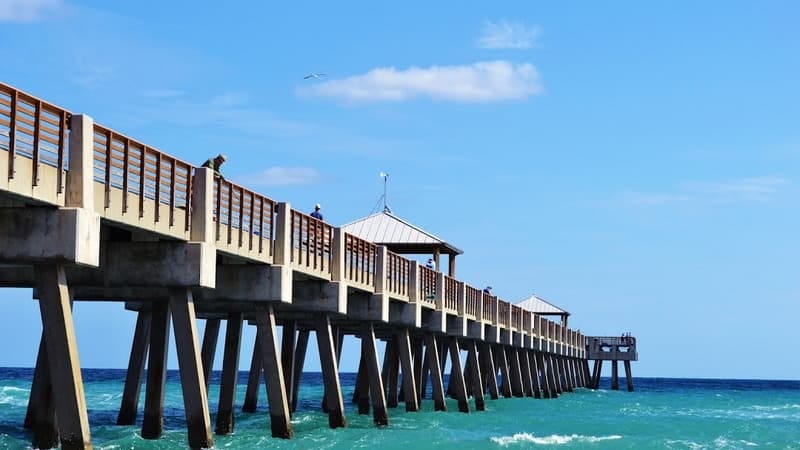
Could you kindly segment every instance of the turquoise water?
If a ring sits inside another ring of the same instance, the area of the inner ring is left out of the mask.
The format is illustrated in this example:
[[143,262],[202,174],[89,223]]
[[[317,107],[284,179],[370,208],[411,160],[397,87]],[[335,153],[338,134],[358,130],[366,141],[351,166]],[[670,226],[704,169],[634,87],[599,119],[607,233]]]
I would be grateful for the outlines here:
[[[303,374],[299,410],[293,418],[295,439],[287,441],[269,438],[269,418],[263,386],[259,401],[259,411],[252,414],[237,413],[235,435],[215,437],[216,448],[247,449],[255,448],[340,449],[360,448],[401,449],[405,450],[427,448],[460,449],[582,448],[603,449],[736,449],[742,448],[800,449],[800,382],[770,381],[659,379],[635,379],[637,392],[581,389],[552,400],[536,400],[531,398],[488,400],[486,412],[458,413],[455,401],[449,400],[447,413],[433,412],[431,400],[424,401],[421,413],[406,413],[402,407],[389,410],[390,427],[375,428],[369,415],[360,417],[352,405],[346,400],[348,427],[335,430],[327,428],[327,416],[318,410],[322,391],[320,374]],[[186,447],[186,437],[178,374],[170,371],[165,403],[165,432],[161,440],[145,441],[139,437],[140,426],[115,426],[125,372],[117,370],[83,370],[94,447],[101,449],[161,449]],[[31,369],[0,369],[0,448],[28,448],[31,437],[21,426],[25,414],[31,379]],[[352,395],[354,374],[342,374],[342,381],[346,399]],[[214,375],[209,397],[212,410],[216,410],[218,374]],[[242,404],[245,385],[239,384],[237,406]],[[239,382],[246,382],[246,374],[241,374]]]

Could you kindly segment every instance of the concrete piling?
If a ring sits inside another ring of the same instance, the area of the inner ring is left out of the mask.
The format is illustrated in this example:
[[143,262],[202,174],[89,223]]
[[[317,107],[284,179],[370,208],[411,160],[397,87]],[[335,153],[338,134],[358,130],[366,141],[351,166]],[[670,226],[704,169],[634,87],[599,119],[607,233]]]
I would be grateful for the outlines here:
[[478,357],[477,347],[474,340],[469,339],[465,345],[468,352],[467,366],[470,375],[469,379],[472,386],[472,393],[477,411],[485,411],[485,406],[484,393],[482,379]]
[[137,318],[126,377],[120,409],[117,420],[117,425],[133,425],[136,421],[140,392],[142,378],[149,346],[150,328],[150,312],[144,310],[137,313]]
[[399,352],[402,374],[403,372],[403,386],[406,411],[410,412],[419,410],[418,395],[416,391],[417,387],[414,376],[414,370],[411,347],[410,336],[409,332],[407,328],[403,328],[397,332],[395,337],[397,341]]
[[454,386],[460,412],[469,413],[470,409],[467,397],[466,387],[463,376],[460,352],[457,337],[447,337],[451,363],[451,370],[449,384]]
[[426,333],[424,338],[426,349],[426,358],[430,368],[430,372],[434,405],[434,411],[447,411],[442,373],[442,369],[440,366],[440,358],[438,352],[438,347],[435,336],[431,333]]
[[[290,439],[293,435],[282,365],[279,360],[279,354],[275,314],[271,304],[257,304],[255,310],[257,333],[257,338],[260,348],[262,363],[264,369],[270,415],[270,421],[272,436],[277,438]],[[339,403],[341,406],[341,394],[339,394]],[[328,337],[330,337],[330,332],[328,327]],[[327,316],[323,316],[327,323]],[[336,367],[334,362],[334,372]]]
[[363,364],[366,370],[364,371],[367,376],[370,396],[372,398],[373,416],[374,423],[378,426],[388,426],[388,417],[384,389],[378,363],[378,359],[374,329],[372,323],[368,322],[365,326],[362,336],[362,350]]
[[613,390],[617,390],[619,389],[618,368],[618,361],[614,360],[612,362],[612,372],[611,389]]
[[261,345],[257,336],[256,339],[252,356],[244,402],[242,407],[242,411],[248,413],[252,413],[256,411],[257,407],[259,387],[260,387],[260,379],[262,371],[262,354],[260,349]]
[[144,439],[157,439],[161,436],[163,429],[163,407],[166,377],[166,371],[168,351],[170,319],[168,302],[163,300],[156,300],[151,302],[151,326],[147,373],[147,381],[145,395],[144,417],[141,434]]
[[219,337],[219,333],[221,321],[219,318],[211,318],[205,320],[205,326],[201,352],[201,358],[206,388],[207,389],[210,384],[210,380]]
[[226,435],[234,432],[235,420],[234,413],[237,382],[238,384],[238,371],[242,332],[243,316],[242,312],[232,312],[228,314],[226,327],[225,346],[223,358],[223,370],[219,394],[218,411],[216,421],[215,433],[219,435]]
[[323,375],[325,387],[325,397],[324,401],[328,410],[329,424],[330,428],[337,428],[346,426],[340,381],[338,371],[338,361],[334,335],[328,315],[323,314],[318,317],[316,321],[316,331]]

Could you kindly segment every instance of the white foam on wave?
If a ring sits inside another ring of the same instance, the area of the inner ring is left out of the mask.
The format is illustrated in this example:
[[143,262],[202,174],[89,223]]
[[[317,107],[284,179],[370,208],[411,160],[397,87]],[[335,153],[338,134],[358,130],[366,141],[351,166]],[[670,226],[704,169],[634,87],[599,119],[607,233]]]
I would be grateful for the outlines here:
[[0,388],[0,404],[19,406],[26,406],[29,390],[12,386],[4,386]]
[[531,443],[539,445],[562,445],[575,442],[591,443],[609,440],[623,439],[621,435],[597,436],[587,436],[574,434],[570,435],[561,435],[555,434],[547,436],[536,436],[530,433],[524,433],[517,433],[511,436],[492,437],[491,440],[503,447],[519,443]]

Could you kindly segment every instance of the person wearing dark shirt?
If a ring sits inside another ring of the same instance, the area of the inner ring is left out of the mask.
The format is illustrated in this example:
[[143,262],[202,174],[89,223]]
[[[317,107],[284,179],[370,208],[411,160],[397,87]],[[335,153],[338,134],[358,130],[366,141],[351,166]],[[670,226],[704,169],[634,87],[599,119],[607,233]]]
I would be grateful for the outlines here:
[[319,220],[322,221],[324,220],[322,213],[320,212],[321,208],[320,204],[316,204],[315,207],[314,211],[310,214],[310,216]]
[[224,179],[220,171],[221,166],[224,164],[227,158],[224,154],[220,154],[213,158],[209,158],[205,163],[203,163],[201,167],[205,167],[210,169],[214,172],[215,176],[219,176],[219,177]]
[[492,287],[490,286],[486,286],[488,287],[484,288],[483,293],[484,293],[488,295],[492,295]]

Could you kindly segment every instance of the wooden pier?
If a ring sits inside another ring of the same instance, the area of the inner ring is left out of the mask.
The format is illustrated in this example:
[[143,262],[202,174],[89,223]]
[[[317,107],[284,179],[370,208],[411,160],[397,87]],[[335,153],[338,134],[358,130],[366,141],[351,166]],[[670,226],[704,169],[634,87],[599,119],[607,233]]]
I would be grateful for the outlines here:
[[590,380],[589,387],[599,389],[603,361],[610,361],[612,365],[611,390],[619,390],[618,362],[622,361],[625,369],[627,390],[632,392],[634,388],[631,367],[631,361],[638,361],[638,354],[635,336],[623,335],[616,337],[590,337],[586,338],[586,356],[587,360],[594,360],[594,366]]
[[[143,373],[147,365],[141,435],[148,440],[161,436],[169,335],[174,332],[186,417],[188,445],[193,448],[213,447],[213,434],[228,434],[234,431],[237,407],[234,403],[243,326],[256,326],[257,334],[243,410],[254,411],[261,378],[266,383],[272,437],[292,438],[291,414],[296,412],[299,384],[311,331],[315,331],[325,389],[321,404],[332,428],[347,426],[338,368],[345,334],[355,336],[362,342],[354,397],[360,413],[372,413],[376,426],[391,426],[390,410],[402,401],[406,411],[418,411],[429,382],[436,411],[446,411],[445,396],[457,398],[459,412],[483,411],[487,400],[504,396],[550,398],[591,384],[587,354],[593,341],[577,331],[479,290],[452,276],[423,267],[397,253],[294,210],[289,203],[275,201],[101,125],[85,114],[77,114],[0,83],[0,287],[32,287],[40,307],[43,328],[24,426],[32,431],[34,447],[91,448],[91,439],[72,316],[73,301],[117,301],[137,316],[118,424],[136,424]],[[217,421],[212,425],[208,397],[208,383],[222,320],[227,321]],[[452,366],[447,387],[443,382],[443,369],[449,357]],[[382,361],[379,357],[376,340],[387,342]],[[198,336],[197,320],[205,320],[204,336]]]

